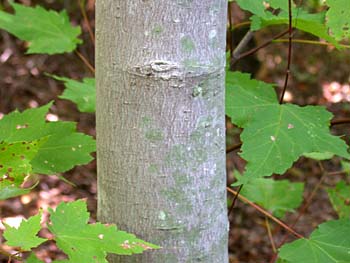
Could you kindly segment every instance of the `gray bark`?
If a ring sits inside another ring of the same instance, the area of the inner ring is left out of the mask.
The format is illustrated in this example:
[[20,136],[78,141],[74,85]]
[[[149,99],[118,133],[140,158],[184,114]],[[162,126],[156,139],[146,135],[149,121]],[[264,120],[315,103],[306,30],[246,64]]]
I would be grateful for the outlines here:
[[147,251],[141,255],[111,257],[110,262],[142,262],[151,263],[194,262],[227,263],[227,236],[228,228],[226,204],[224,101],[224,79],[226,16],[227,0],[97,0],[96,18],[97,139],[98,187],[98,217],[102,222],[115,223],[121,229],[130,232],[147,241],[160,245],[162,249]]

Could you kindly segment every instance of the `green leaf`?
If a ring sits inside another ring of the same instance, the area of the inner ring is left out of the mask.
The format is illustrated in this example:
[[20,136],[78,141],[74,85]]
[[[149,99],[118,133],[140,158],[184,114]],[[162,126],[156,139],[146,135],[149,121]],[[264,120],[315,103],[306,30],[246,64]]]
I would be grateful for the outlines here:
[[350,30],[349,26],[350,22],[349,16],[350,18],[350,1],[346,0],[327,0],[326,3],[329,7],[329,8],[326,15],[327,17],[327,25],[337,40],[341,40],[347,38],[349,38],[350,34]]
[[333,153],[327,152],[321,152],[323,153],[315,152],[311,152],[313,153],[308,153],[304,154],[305,157],[317,160],[324,160],[331,159],[334,155]]
[[328,194],[333,207],[339,216],[339,218],[345,218],[350,219],[350,186],[345,183],[344,181],[340,181],[336,186],[335,188],[328,188],[327,191]]
[[49,174],[66,171],[77,165],[81,165],[89,162],[94,158],[89,154],[94,151],[95,151],[96,145],[94,140],[89,136],[82,133],[76,133],[75,129],[70,131],[68,130],[61,134],[55,133],[51,135],[46,143],[39,149],[38,153],[31,162],[33,167],[33,173]]
[[329,221],[318,226],[318,229],[312,233],[309,239],[300,239],[282,246],[279,253],[279,258],[286,260],[290,263],[298,263],[302,262],[313,263],[345,263],[350,262],[350,255],[349,251],[350,245],[350,220],[346,219]]
[[341,161],[342,170],[348,175],[350,175],[350,162],[342,160]]
[[37,236],[37,235],[41,228],[40,224],[41,218],[41,212],[39,214],[31,217],[27,220],[23,220],[18,228],[12,227],[4,223],[6,227],[3,236],[7,241],[6,243],[8,246],[19,247],[24,251],[28,251],[46,241],[48,239],[41,238]]
[[41,53],[52,54],[68,52],[75,50],[78,44],[82,43],[82,40],[77,38],[81,33],[80,27],[74,27],[71,25],[66,11],[59,13],[52,10],[48,11],[38,5],[34,8],[11,2],[11,6],[16,10],[14,15],[1,11],[0,12],[0,27],[21,39],[29,42],[29,46],[28,53]]
[[26,194],[30,192],[32,188],[27,189],[23,189],[14,185],[9,185],[11,186],[0,186],[0,200],[3,200],[18,196]]
[[86,203],[81,200],[69,203],[61,203],[54,211],[50,208],[50,218],[51,222],[48,226],[49,230],[54,234],[54,238],[59,248],[67,254],[69,258],[69,262],[93,262],[108,263],[105,258],[108,252],[122,255],[130,255],[136,253],[141,253],[145,250],[159,248],[156,246],[136,238],[134,235],[118,230],[115,225],[104,225],[100,223],[92,224],[87,224],[89,219],[89,214],[86,209]]
[[236,72],[231,75],[231,82],[227,83],[226,100],[226,114],[231,117],[232,122],[244,129],[241,135],[241,139],[243,143],[241,156],[247,161],[246,169],[244,178],[247,179],[268,176],[272,175],[273,173],[282,174],[302,155],[315,152],[320,153],[331,153],[346,158],[350,157],[345,142],[339,138],[330,134],[329,129],[330,120],[333,115],[321,106],[313,106],[301,107],[291,104],[279,104],[273,91],[271,86],[254,80],[248,81],[249,75]]
[[72,122],[45,122],[45,116],[51,104],[51,103],[39,108],[27,110],[21,113],[15,112],[6,115],[0,122],[0,140],[10,143],[26,140],[27,141],[41,140],[45,138],[46,142],[41,144],[36,154],[30,162],[34,173],[39,173],[48,174],[67,171],[77,165],[83,164],[87,163],[93,159],[89,153],[95,151],[95,142],[91,137],[84,134],[76,132],[76,124]]
[[[260,205],[266,209],[270,211],[277,217],[284,217],[286,212],[292,212],[302,203],[303,197],[304,183],[293,183],[287,180],[277,180],[262,178],[250,180],[249,184],[245,184],[240,193],[251,201]],[[238,180],[242,177],[235,171],[234,175],[236,176]]]
[[95,80],[94,78],[84,78],[82,83],[68,78],[51,75],[54,79],[65,82],[66,91],[65,89],[64,93],[59,98],[64,99],[70,100],[77,104],[78,108],[81,112],[88,112],[92,113],[95,112],[96,95]]
[[[276,15],[269,11],[265,9],[264,1],[256,0],[237,0],[237,2],[241,8],[250,12],[254,14],[251,18],[251,30],[255,31],[268,26],[284,24],[289,25],[288,1],[271,0],[266,2],[270,2],[271,6],[276,9],[281,9],[281,11]],[[325,25],[325,12],[321,12],[316,14],[311,14],[304,10],[300,8],[296,8],[292,8],[293,23],[293,27],[297,28],[301,30],[326,40],[334,45],[338,48],[340,48],[340,46],[336,39],[329,35],[327,28]]]
[[31,189],[24,189],[20,188],[26,177],[32,173],[32,168],[31,161],[37,153],[41,145],[45,143],[47,138],[44,137],[42,140],[36,140],[29,142],[24,142],[26,141],[11,143],[1,142],[0,145],[0,200],[1,200],[27,193]]

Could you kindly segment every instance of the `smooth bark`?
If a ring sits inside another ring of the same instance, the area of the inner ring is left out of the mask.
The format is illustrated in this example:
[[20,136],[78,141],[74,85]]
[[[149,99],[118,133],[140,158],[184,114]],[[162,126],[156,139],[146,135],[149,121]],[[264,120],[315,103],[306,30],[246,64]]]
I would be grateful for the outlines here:
[[130,232],[147,241],[160,245],[162,249],[145,252],[141,255],[111,257],[110,262],[142,262],[151,263],[194,262],[227,263],[227,238],[228,228],[226,204],[224,101],[224,79],[226,16],[227,0],[97,0],[96,25],[97,132],[98,192],[98,217],[102,222],[115,223],[120,229]]

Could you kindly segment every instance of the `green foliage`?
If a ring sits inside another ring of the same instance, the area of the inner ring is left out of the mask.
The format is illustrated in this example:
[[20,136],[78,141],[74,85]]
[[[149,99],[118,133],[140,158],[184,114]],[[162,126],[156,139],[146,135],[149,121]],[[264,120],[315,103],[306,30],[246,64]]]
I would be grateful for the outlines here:
[[[160,248],[157,246],[146,242],[137,238],[133,235],[117,229],[115,225],[104,225],[100,223],[92,224],[88,224],[89,216],[85,202],[81,200],[69,203],[60,203],[56,210],[49,209],[50,217],[48,228],[54,236],[53,239],[61,250],[67,254],[69,260],[58,261],[54,261],[63,263],[92,262],[109,263],[106,259],[107,253],[112,253],[122,255],[129,255],[137,253],[141,253],[145,250]],[[7,225],[3,236],[7,239],[7,245],[19,247],[21,251],[27,251],[38,246],[47,240],[36,236],[40,229],[41,212],[38,215],[31,217],[26,221],[22,221],[19,228],[14,228]],[[26,263],[32,263],[43,262],[36,258],[35,254],[31,254]]]
[[350,221],[346,219],[329,221],[318,226],[318,229],[312,233],[309,239],[300,239],[288,244],[285,244],[280,250],[279,257],[289,263],[298,263],[302,262],[313,263],[343,263],[350,262],[350,256],[349,252],[350,242]]
[[46,141],[46,137],[40,141],[36,140],[29,142],[22,141],[18,142],[13,142],[9,143],[3,142],[0,143],[0,191],[0,200],[4,199],[28,192],[29,189],[22,189],[18,187],[24,182],[24,179],[32,173],[32,167],[31,162],[37,153],[39,148]]
[[[249,184],[244,185],[240,193],[251,201],[256,203],[260,205],[271,212],[276,216],[280,218],[284,216],[286,212],[291,212],[300,205],[303,199],[304,183],[292,183],[287,180],[277,180],[263,178],[259,178],[250,181]],[[241,177],[236,171],[234,174],[238,181]]]
[[348,175],[350,175],[350,162],[343,160],[342,159],[341,164],[342,168],[344,172]]
[[326,0],[326,4],[330,7],[329,8],[327,12],[327,25],[337,40],[341,40],[347,38],[347,40],[350,36],[349,22],[350,12],[350,1],[346,0]]
[[328,188],[327,191],[328,194],[331,202],[335,211],[339,214],[339,218],[343,218],[350,219],[350,186],[345,183],[344,181],[340,181],[336,186],[335,188]]
[[105,259],[107,252],[123,255],[130,255],[136,253],[140,253],[144,250],[158,248],[157,246],[147,243],[135,237],[134,235],[118,230],[115,225],[111,225],[107,226],[100,223],[92,224],[87,224],[89,218],[89,214],[86,210],[86,204],[82,200],[70,203],[62,203],[57,207],[56,211],[50,210],[50,216],[51,224],[48,225],[50,231],[54,234],[57,246],[69,256],[69,262],[92,262],[92,260],[99,262],[107,262]]
[[53,78],[60,81],[63,81],[66,88],[65,92],[59,98],[64,99],[70,100],[77,104],[78,108],[81,112],[88,112],[92,113],[95,112],[96,93],[95,82],[95,78],[84,78],[82,82],[76,81],[68,78],[56,76],[52,75]]
[[91,137],[81,133],[77,133],[73,122],[45,122],[45,117],[51,103],[39,108],[27,110],[21,113],[17,111],[11,113],[5,116],[0,122],[0,148],[0,172],[5,173],[0,181],[1,199],[8,198],[22,191],[19,187],[24,181],[25,177],[35,173],[49,174],[66,171],[78,164],[85,164],[92,160],[90,153],[95,151],[95,142]]
[[29,46],[28,53],[42,53],[51,54],[69,52],[75,50],[78,44],[83,42],[77,38],[80,35],[81,31],[80,27],[72,27],[69,21],[69,19],[65,10],[60,13],[53,11],[48,11],[38,5],[34,8],[25,6],[11,2],[11,6],[16,10],[14,15],[1,11],[0,12],[0,27],[21,39],[29,42]]
[[[288,1],[271,0],[265,2],[270,2],[271,6],[275,9],[281,9],[281,11],[275,14],[268,10],[266,10],[263,1],[257,0],[236,0],[242,9],[249,11],[254,14],[251,18],[251,29],[255,31],[268,26],[275,25],[285,24],[289,24]],[[333,37],[328,34],[327,28],[325,24],[325,12],[321,12],[316,14],[311,14],[304,10],[300,8],[292,8],[293,22],[293,27],[301,30],[326,40],[334,45],[339,48],[339,44]]]
[[28,251],[33,248],[38,246],[47,240],[43,238],[38,237],[37,235],[41,228],[40,224],[41,218],[41,213],[31,217],[27,220],[23,220],[18,228],[12,227],[6,224],[3,224],[7,227],[3,235],[6,240],[7,240],[6,244],[10,246],[16,247],[20,247],[22,251]]
[[322,107],[318,106],[313,106],[301,107],[291,104],[279,104],[271,85],[254,80],[250,80],[249,74],[245,74],[238,72],[229,72],[228,77],[226,95],[226,114],[231,117],[232,122],[245,129],[240,136],[243,143],[241,156],[247,161],[246,170],[242,182],[254,178],[270,176],[274,173],[280,174],[285,172],[300,156],[310,153],[330,153],[341,156],[346,158],[350,157],[345,142],[339,138],[330,134],[329,129],[329,125],[332,114]]

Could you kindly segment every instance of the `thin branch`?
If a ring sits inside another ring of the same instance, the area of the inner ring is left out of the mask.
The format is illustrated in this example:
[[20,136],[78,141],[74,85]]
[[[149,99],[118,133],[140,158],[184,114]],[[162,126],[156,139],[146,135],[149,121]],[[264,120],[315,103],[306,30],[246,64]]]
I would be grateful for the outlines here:
[[85,0],[78,0],[81,13],[83,17],[85,23],[87,27],[88,32],[91,40],[94,46],[95,46],[95,39],[94,34],[91,27],[89,20],[87,16],[85,8],[83,4],[83,1]]
[[277,253],[277,251],[274,240],[273,239],[271,228],[267,217],[265,215],[265,223],[268,235],[271,245],[272,249],[274,253]]
[[281,32],[270,39],[266,41],[260,45],[256,47],[241,54],[237,59],[233,61],[233,65],[237,63],[240,60],[246,57],[255,53],[259,50],[269,45],[272,41],[280,38],[285,35],[289,32],[288,28],[287,30]]
[[[319,181],[313,189],[311,193],[306,199],[305,203],[302,207],[298,212],[298,216],[297,217],[292,224],[291,227],[295,227],[295,226],[298,222],[303,214],[304,214],[306,210],[310,205],[312,200],[317,192],[320,188],[323,182],[327,175],[329,175],[324,169],[324,168],[321,162],[318,162],[322,172],[322,175]],[[277,247],[281,247],[286,241],[287,239],[287,235],[284,235],[283,239],[282,240],[278,245]],[[277,254],[274,254],[271,259],[270,262],[274,262],[277,256]]]
[[241,40],[237,46],[234,50],[231,57],[233,61],[234,61],[239,58],[241,53],[245,47],[246,47],[253,37],[254,36],[254,32],[250,30],[244,35],[244,36]]
[[343,124],[349,124],[350,122],[350,118],[344,118],[342,119],[332,120],[331,122],[331,126],[333,126]]
[[229,2],[228,5],[228,15],[229,21],[230,37],[231,37],[230,42],[230,57],[232,57],[233,53],[233,43],[234,41],[232,33],[232,21],[233,19],[232,15],[231,4],[233,2]]
[[231,192],[232,194],[237,195],[239,199],[251,206],[253,207],[261,213],[263,214],[272,220],[285,229],[292,234],[298,238],[305,238],[300,234],[298,233],[290,227],[280,220],[275,217],[265,210],[259,206],[249,200],[240,194],[228,187],[227,186],[227,191]]
[[242,185],[240,185],[237,191],[237,194],[233,196],[235,197],[233,198],[231,206],[228,212],[228,216],[230,215],[233,210],[234,207],[239,194],[241,191],[243,187],[243,183]]
[[[330,46],[334,47],[334,44],[326,42],[323,42],[311,40],[297,39],[292,39],[292,42],[295,43],[308,44],[315,45],[326,46]],[[289,39],[278,39],[273,41],[275,43],[282,43],[289,42]],[[339,45],[339,46],[345,48],[349,49],[350,47],[350,45],[340,44]]]
[[233,31],[241,27],[249,26],[251,23],[250,21],[246,21],[244,22],[243,22],[233,25],[233,27],[230,27],[231,31]]
[[78,56],[89,69],[93,74],[95,74],[95,70],[94,68],[84,56],[77,50],[75,50],[75,52]]
[[13,259],[20,260],[23,259],[19,256],[14,255],[6,251],[0,247],[0,254],[1,254],[9,258],[10,259],[15,258]]
[[293,32],[292,19],[292,0],[288,0],[288,11],[289,15],[288,38],[288,59],[286,72],[284,85],[282,93],[280,97],[279,104],[282,104],[283,102],[284,96],[288,85],[288,81],[290,74],[290,68],[292,56],[292,36]]
[[242,146],[242,143],[240,143],[235,145],[234,145],[227,148],[226,149],[226,154],[230,153],[238,149]]

